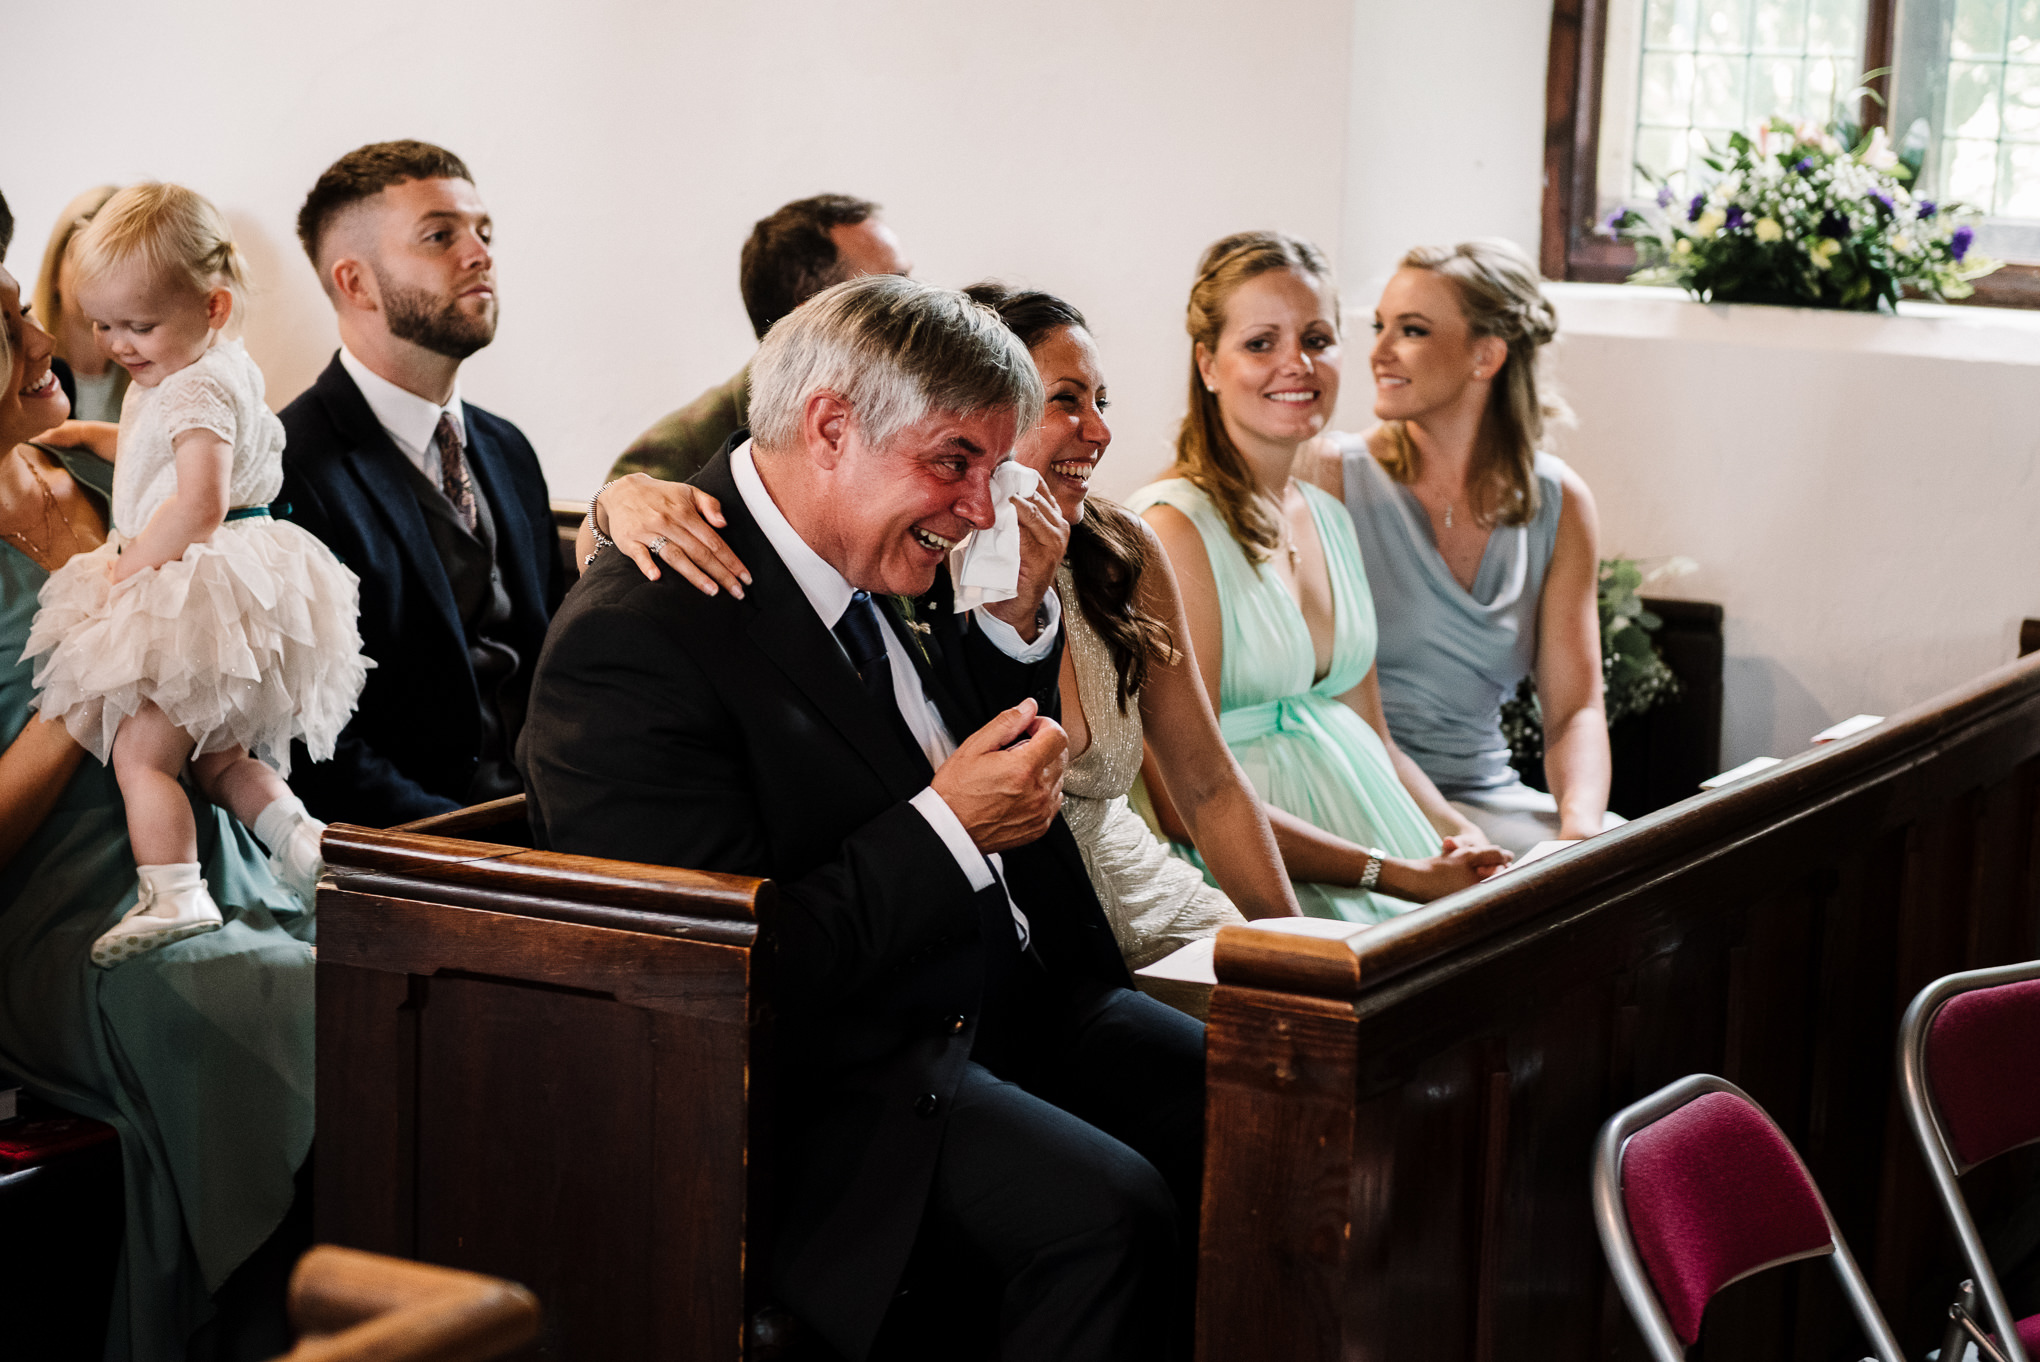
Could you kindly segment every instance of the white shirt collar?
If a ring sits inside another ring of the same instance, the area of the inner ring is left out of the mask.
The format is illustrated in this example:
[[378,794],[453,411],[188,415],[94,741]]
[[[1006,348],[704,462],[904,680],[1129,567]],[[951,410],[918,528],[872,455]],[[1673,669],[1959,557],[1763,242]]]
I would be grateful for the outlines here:
[[856,589],[797,534],[773,500],[756,468],[749,440],[731,454],[732,475],[740,494],[768,541],[794,577],[822,622],[832,630],[850,604]]
[[437,450],[434,437],[442,415],[450,415],[465,434],[464,409],[457,382],[447,403],[442,407],[377,375],[342,345],[340,349],[340,362],[360,390],[375,417],[400,451],[434,482],[438,481]]

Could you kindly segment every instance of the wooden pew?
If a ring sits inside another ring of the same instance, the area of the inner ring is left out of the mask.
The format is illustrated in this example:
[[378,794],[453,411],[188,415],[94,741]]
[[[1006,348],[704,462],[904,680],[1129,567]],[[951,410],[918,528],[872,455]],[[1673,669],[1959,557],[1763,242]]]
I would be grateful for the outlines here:
[[[545,1306],[545,1331],[532,1357],[740,1359],[765,1301],[754,1210],[765,1194],[764,1132],[747,1099],[769,1037],[760,918],[771,908],[767,882],[538,852],[489,841],[334,825],[324,837],[328,874],[319,891],[317,1237],[326,1242],[525,1282]],[[515,841],[522,828],[521,801],[505,801],[420,825]]]
[[[1607,1275],[1589,1215],[1588,1160],[1595,1131],[1609,1112],[1679,1076],[1704,1070],[1730,1077],[1763,1103],[1801,1149],[1912,1357],[1935,1345],[1959,1271],[1896,1103],[1893,1056],[1897,1022],[1910,996],[1941,973],[2040,956],[2040,657],[2033,657],[1839,742],[1337,943],[1228,928],[1220,938],[1208,1044],[1208,1146],[1199,1292],[1199,1356],[1204,1359],[1604,1358],[1645,1356]],[[1839,1299],[1814,1267],[1732,1286],[1711,1309],[1698,1356],[1758,1359],[1852,1357]]]

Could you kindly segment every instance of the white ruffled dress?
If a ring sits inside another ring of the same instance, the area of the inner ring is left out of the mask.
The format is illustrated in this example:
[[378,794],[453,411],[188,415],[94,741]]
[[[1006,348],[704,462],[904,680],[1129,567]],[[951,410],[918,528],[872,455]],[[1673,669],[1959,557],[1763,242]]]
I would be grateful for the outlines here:
[[313,534],[261,512],[228,518],[207,540],[192,543],[180,558],[113,584],[109,573],[122,544],[135,537],[176,489],[174,438],[189,429],[206,429],[232,444],[229,503],[236,510],[267,507],[281,491],[284,429],[265,404],[263,377],[239,341],[219,340],[197,361],[150,388],[132,384],[123,403],[112,507],[113,531],[102,548],[74,557],[44,583],[23,659],[39,658],[33,677],[43,718],[61,718],[74,739],[105,763],[120,722],[151,701],[195,741],[194,756],[241,747],[288,776],[291,739],[303,739],[314,761],[328,758],[363,689],[367,667],[358,630],[358,580]]

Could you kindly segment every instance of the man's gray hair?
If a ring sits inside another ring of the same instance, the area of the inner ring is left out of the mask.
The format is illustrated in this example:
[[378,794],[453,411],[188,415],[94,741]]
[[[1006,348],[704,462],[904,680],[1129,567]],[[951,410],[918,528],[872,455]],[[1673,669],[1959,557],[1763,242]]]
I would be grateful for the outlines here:
[[896,275],[864,276],[823,290],[771,327],[750,367],[750,428],[760,450],[790,450],[798,446],[806,401],[818,391],[833,392],[850,407],[863,439],[875,449],[933,412],[963,415],[1005,409],[1016,413],[1016,435],[1039,422],[1046,397],[1028,350],[993,311],[960,294]]

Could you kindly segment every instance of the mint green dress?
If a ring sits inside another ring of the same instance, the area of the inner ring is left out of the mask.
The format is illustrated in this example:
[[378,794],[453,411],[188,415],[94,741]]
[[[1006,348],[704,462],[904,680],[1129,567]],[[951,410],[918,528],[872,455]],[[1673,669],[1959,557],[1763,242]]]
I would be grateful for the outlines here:
[[[1336,610],[1331,665],[1325,677],[1314,680],[1315,649],[1300,607],[1273,570],[1249,560],[1206,495],[1185,479],[1169,479],[1146,486],[1127,502],[1137,513],[1161,503],[1181,511],[1198,528],[1216,580],[1223,615],[1219,718],[1222,736],[1262,800],[1357,845],[1378,847],[1399,858],[1428,858],[1441,852],[1441,838],[1400,782],[1380,736],[1339,697],[1362,682],[1373,663],[1377,633],[1374,607],[1350,515],[1340,503],[1312,485],[1302,484],[1327,561]],[[1418,906],[1410,902],[1345,886],[1298,882],[1294,889],[1306,915],[1373,923]]]
[[[140,1362],[182,1362],[188,1336],[212,1314],[211,1294],[282,1222],[313,1132],[313,927],[294,896],[273,879],[259,844],[226,814],[193,795],[201,865],[226,925],[105,971],[89,963],[89,944],[134,905],[138,889],[119,790],[110,770],[88,755],[29,842],[0,867],[0,1063],[40,1097],[118,1130],[125,1175],[126,1228],[105,1357]],[[31,719],[31,667],[19,660],[47,573],[9,543],[0,540],[0,751]],[[105,494],[112,468],[87,454],[56,450],[78,481]]]

